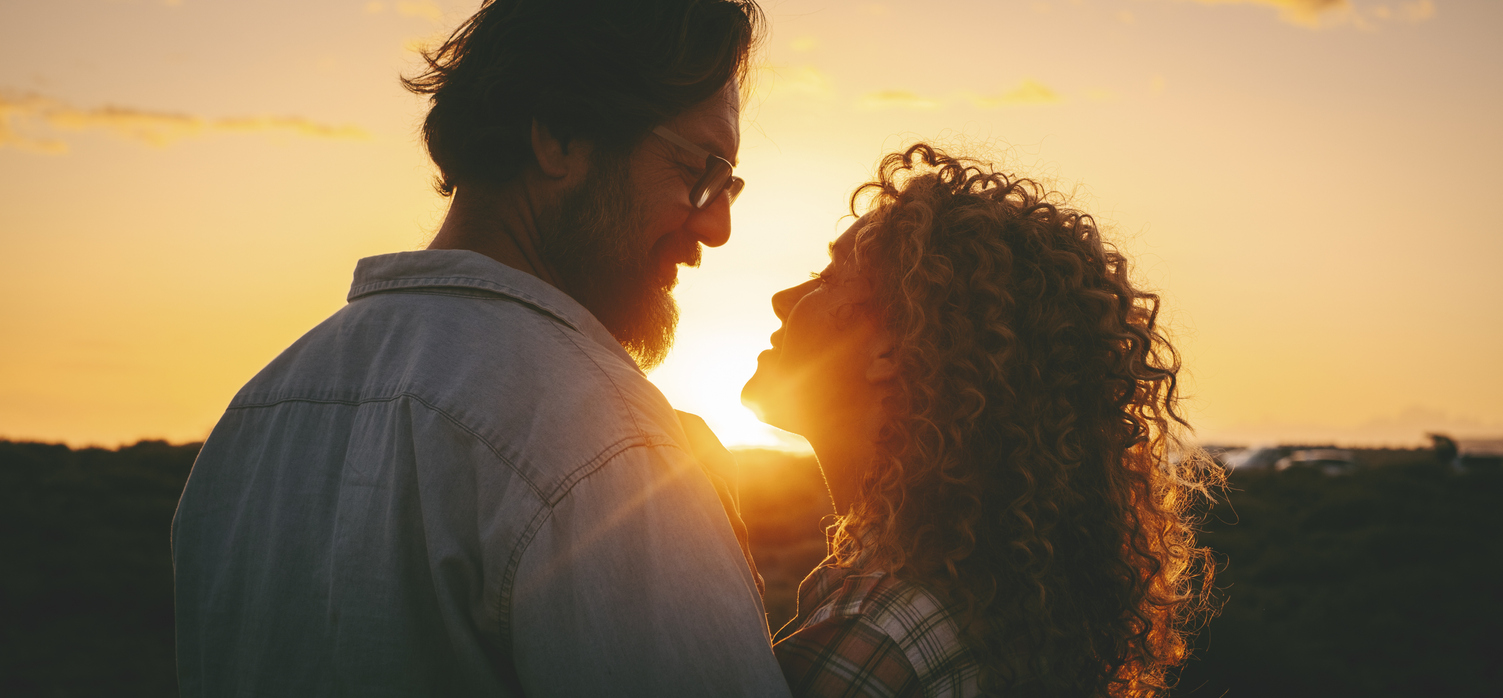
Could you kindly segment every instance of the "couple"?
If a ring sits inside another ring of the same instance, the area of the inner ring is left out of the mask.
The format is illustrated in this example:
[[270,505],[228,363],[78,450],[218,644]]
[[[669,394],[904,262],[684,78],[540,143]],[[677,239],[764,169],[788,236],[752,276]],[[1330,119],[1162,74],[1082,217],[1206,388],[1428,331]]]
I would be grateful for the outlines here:
[[1181,625],[1199,597],[1191,585],[1199,555],[1183,511],[1200,478],[1190,460],[1171,458],[1177,358],[1154,324],[1158,298],[1131,285],[1125,258],[1102,241],[1093,222],[1030,183],[920,144],[885,158],[874,181],[857,190],[868,210],[832,244],[828,268],[771,299],[782,325],[743,394],[767,422],[809,438],[839,512],[828,558],[801,585],[798,616],[772,644],[735,491],[733,460],[699,419],[676,413],[641,372],[664,358],[676,327],[675,270],[729,239],[739,133],[739,90],[763,20],[752,0],[491,0],[438,50],[408,87],[432,98],[423,134],[452,206],[429,249],[361,259],[346,306],[288,348],[239,392],[201,450],[173,524],[180,685],[183,696],[783,696],[1156,695],[1184,654]]

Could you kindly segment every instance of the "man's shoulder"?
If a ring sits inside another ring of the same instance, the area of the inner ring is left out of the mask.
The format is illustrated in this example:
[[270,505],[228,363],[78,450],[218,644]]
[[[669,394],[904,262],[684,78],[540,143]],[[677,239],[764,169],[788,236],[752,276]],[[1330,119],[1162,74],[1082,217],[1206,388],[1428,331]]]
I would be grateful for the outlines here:
[[415,402],[441,414],[530,479],[544,497],[577,468],[633,445],[652,446],[673,443],[676,423],[666,400],[628,359],[556,317],[507,297],[444,289],[385,293],[353,302],[304,335],[255,377],[235,398],[230,409],[253,409],[295,400],[353,406]]

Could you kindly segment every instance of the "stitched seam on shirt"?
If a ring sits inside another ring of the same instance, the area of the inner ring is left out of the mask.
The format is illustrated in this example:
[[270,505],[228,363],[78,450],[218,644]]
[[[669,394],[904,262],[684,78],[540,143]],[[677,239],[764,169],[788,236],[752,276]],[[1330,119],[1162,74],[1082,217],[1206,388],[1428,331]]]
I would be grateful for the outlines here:
[[537,296],[507,284],[497,283],[489,278],[469,277],[402,277],[379,281],[372,281],[350,290],[350,295],[360,298],[375,293],[389,292],[389,290],[419,289],[423,287],[444,286],[483,290],[494,295],[507,296],[545,310],[550,314],[563,313]]
[[573,487],[586,477],[602,469],[619,456],[634,448],[655,448],[664,445],[639,437],[629,437],[617,441],[599,454],[565,476],[556,490],[563,488],[556,499],[543,498],[543,505],[515,546],[513,554],[503,575],[502,588],[498,603],[497,615],[502,641],[508,654],[511,649],[511,630],[510,625],[515,577],[521,561],[537,532],[551,515],[558,503],[571,492]]
[[650,448],[661,444],[652,442],[643,435],[625,437],[604,448],[600,453],[564,475],[550,494],[544,497],[545,503],[551,508],[557,505],[572,489],[578,482],[599,470],[617,456],[634,447]]
[[383,402],[391,402],[404,398],[408,398],[421,404],[440,415],[487,447],[498,460],[529,486],[535,495],[544,499],[541,489],[507,458],[487,439],[452,415],[417,395],[409,392],[403,392],[388,397],[351,400],[292,397],[261,403],[233,404],[226,410],[251,409],[270,407],[289,402],[301,402],[319,404],[340,404],[354,406],[370,403]]
[[589,352],[579,345],[569,333],[565,333],[555,326],[556,331],[567,340],[586,358],[591,362],[610,385],[620,401],[622,408],[631,420],[633,427],[639,436],[645,440],[648,438],[638,422],[635,412],[630,406],[619,387],[606,371],[600,365]]
[[[407,290],[427,287],[431,284],[437,284],[482,290],[489,293],[517,300],[557,319],[573,328],[577,325],[566,317],[566,313],[549,305],[546,301],[522,290],[485,278],[462,276],[428,276],[426,277],[409,277],[369,282],[351,290],[348,300],[352,301],[375,293],[392,292],[407,292]],[[461,284],[452,282],[470,282]]]
[[433,290],[433,287],[420,287],[412,289],[397,291],[388,291],[395,293],[399,292],[405,295],[429,295],[455,297],[480,300],[509,302],[526,306],[536,311],[535,307],[522,300],[488,291],[459,287],[462,290],[452,291]]
[[405,276],[399,278],[368,282],[358,287],[356,293],[367,293],[395,289],[420,287],[432,285],[456,286],[476,288],[482,288],[493,293],[522,297],[526,293],[488,279],[470,276]]
[[539,529],[550,518],[554,508],[545,500],[541,500],[539,509],[518,540],[503,576],[495,613],[498,623],[498,630],[503,656],[510,656],[513,648],[511,633],[512,598],[516,573],[522,558]]

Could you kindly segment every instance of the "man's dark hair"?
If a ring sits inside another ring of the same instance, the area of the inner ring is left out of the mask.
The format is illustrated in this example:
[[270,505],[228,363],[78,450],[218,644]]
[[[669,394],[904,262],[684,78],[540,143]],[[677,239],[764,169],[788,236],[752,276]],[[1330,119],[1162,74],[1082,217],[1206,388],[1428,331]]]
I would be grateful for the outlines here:
[[411,92],[431,95],[432,106],[422,129],[427,147],[440,172],[436,187],[446,196],[464,182],[500,183],[513,179],[532,163],[531,124],[535,118],[563,143],[578,137],[593,142],[598,155],[619,155],[632,149],[655,127],[718,93],[734,78],[745,81],[751,50],[760,39],[764,17],[754,0],[489,0],[438,48],[424,52],[428,70],[402,82]]

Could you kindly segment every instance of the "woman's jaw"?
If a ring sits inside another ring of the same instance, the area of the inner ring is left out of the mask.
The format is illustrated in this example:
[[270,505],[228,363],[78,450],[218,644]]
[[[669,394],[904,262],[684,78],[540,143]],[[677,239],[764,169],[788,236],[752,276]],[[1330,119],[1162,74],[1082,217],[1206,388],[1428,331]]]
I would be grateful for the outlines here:
[[831,264],[814,278],[773,295],[772,306],[783,324],[770,338],[771,348],[759,353],[757,371],[742,390],[742,401],[765,423],[807,438],[825,471],[838,511],[846,511],[858,480],[875,454],[875,442],[883,417],[883,402],[891,390],[892,376],[878,370],[891,353],[886,330],[870,308],[871,286],[858,272],[852,259],[856,238],[866,219],[854,223],[831,247]]

